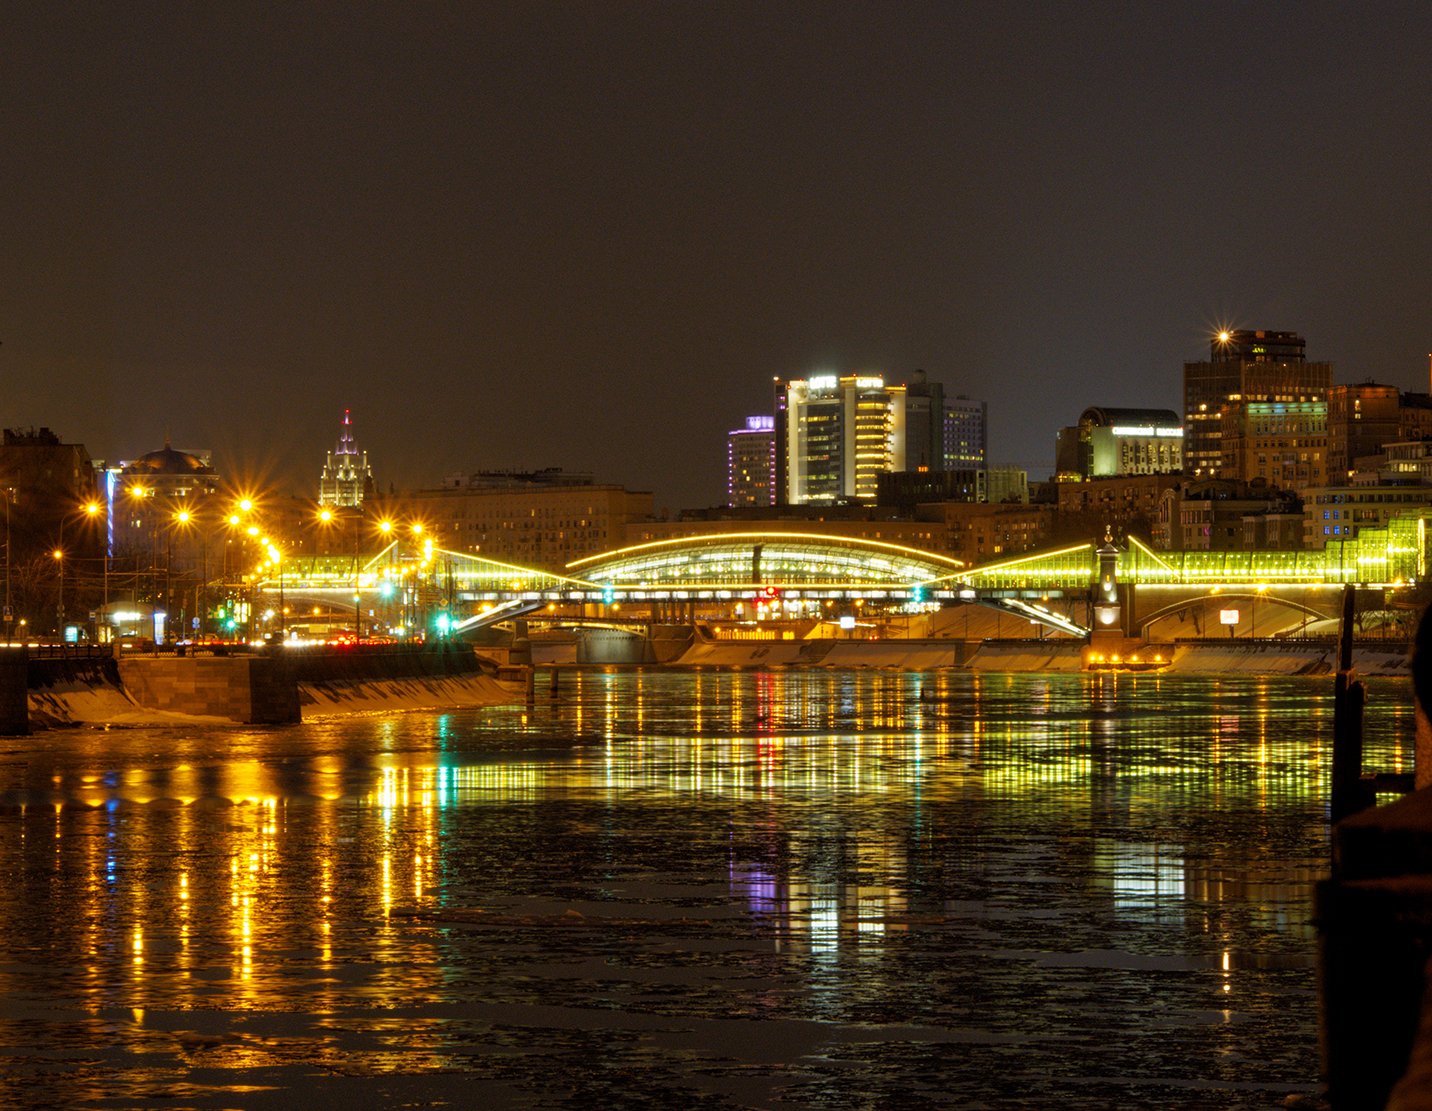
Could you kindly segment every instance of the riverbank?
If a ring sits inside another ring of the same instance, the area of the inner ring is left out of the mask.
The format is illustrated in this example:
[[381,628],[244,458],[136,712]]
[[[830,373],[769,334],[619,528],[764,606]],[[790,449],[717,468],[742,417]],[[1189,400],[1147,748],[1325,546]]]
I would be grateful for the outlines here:
[[464,645],[445,645],[414,649],[385,647],[380,651],[287,650],[277,653],[184,656],[161,654],[31,660],[26,702],[31,730],[83,725],[280,724],[336,714],[478,707],[511,703],[522,697],[522,686],[499,678],[496,666]]
[[[866,668],[924,671],[952,668],[996,672],[1076,672],[1084,669],[1082,641],[1052,639],[1015,641],[890,640],[710,641],[696,643],[669,664],[673,667],[739,669],[764,668]],[[1205,642],[1150,645],[1142,655],[1141,668],[1172,674],[1206,675],[1229,674],[1304,675],[1330,674],[1338,668],[1336,644],[1268,641],[1229,644]],[[1361,646],[1354,650],[1354,666],[1363,675],[1402,676],[1409,675],[1407,646],[1394,644],[1387,646]]]

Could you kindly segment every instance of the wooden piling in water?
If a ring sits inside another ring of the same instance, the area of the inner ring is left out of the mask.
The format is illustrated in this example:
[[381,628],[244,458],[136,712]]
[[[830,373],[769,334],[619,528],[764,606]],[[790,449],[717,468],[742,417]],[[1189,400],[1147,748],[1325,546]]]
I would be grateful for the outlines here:
[[1363,712],[1366,701],[1366,686],[1356,675],[1352,660],[1355,586],[1347,584],[1344,593],[1339,650],[1339,668],[1335,676],[1333,743],[1330,802],[1331,819],[1334,824],[1375,804],[1375,796],[1370,786],[1363,781]]

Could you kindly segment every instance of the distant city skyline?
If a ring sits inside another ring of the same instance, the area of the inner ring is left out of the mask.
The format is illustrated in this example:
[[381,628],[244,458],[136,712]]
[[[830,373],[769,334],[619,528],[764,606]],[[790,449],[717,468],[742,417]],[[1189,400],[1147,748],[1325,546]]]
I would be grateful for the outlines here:
[[493,4],[436,14],[375,6],[252,12],[236,7],[36,8],[11,14],[0,91],[8,141],[0,198],[10,290],[0,305],[0,425],[50,427],[102,458],[136,457],[165,441],[212,450],[219,469],[299,493],[316,483],[313,445],[330,441],[334,412],[350,407],[380,486],[416,487],[465,469],[562,466],[653,493],[668,508],[722,503],[724,434],[767,401],[770,378],[865,370],[902,380],[919,367],[950,390],[988,401],[990,464],[1049,471],[1055,434],[1088,405],[1178,409],[1182,370],[1224,326],[1295,330],[1339,378],[1425,391],[1432,340],[1426,181],[1432,180],[1425,74],[1432,69],[1432,8],[1398,1],[1365,8],[1197,3],[1131,6],[909,4],[891,8],[733,3],[699,6]]

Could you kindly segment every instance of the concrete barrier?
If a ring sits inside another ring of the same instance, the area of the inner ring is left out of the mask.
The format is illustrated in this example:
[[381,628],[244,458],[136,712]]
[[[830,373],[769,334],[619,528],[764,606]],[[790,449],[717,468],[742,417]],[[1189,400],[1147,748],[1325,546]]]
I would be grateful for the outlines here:
[[24,735],[30,733],[28,699],[28,654],[23,647],[0,649],[0,735]]
[[124,687],[138,705],[163,712],[217,718],[252,724],[281,724],[297,722],[301,717],[297,682],[292,668],[281,654],[268,655],[208,656],[175,656],[159,655],[125,656],[119,659],[119,675]]

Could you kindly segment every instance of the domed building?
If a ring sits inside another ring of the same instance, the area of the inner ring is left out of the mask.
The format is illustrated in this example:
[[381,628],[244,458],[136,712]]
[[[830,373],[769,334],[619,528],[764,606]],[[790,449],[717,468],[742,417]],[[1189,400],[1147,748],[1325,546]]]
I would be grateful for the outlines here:
[[107,592],[112,603],[116,596],[136,603],[131,609],[167,611],[170,616],[168,636],[191,629],[206,600],[205,587],[214,570],[206,540],[213,530],[220,479],[207,454],[175,450],[167,439],[163,447],[105,472],[108,529]]
[[120,471],[120,480],[126,492],[146,491],[138,497],[179,498],[201,497],[217,491],[219,482],[217,473],[210,463],[207,453],[200,455],[174,449],[166,439],[164,447],[148,453],[133,461],[123,464]]

